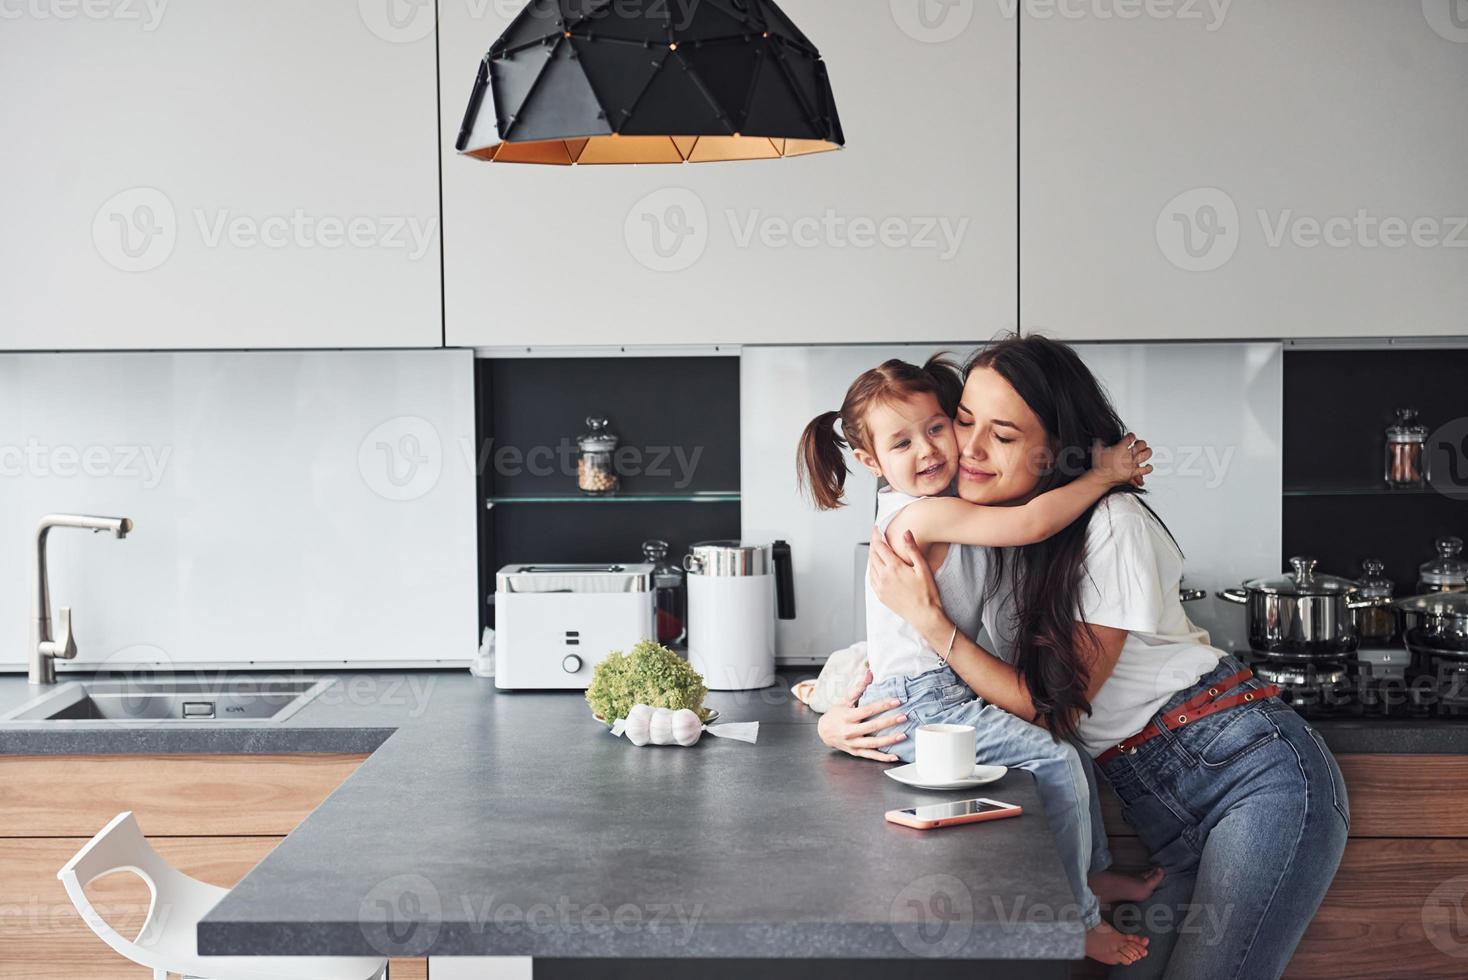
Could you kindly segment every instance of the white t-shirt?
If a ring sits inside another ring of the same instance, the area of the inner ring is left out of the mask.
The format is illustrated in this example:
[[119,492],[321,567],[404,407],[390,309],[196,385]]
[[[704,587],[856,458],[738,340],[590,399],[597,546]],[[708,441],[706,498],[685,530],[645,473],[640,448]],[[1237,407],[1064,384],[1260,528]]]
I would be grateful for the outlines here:
[[[1129,632],[1114,669],[1092,701],[1092,714],[1078,719],[1078,741],[1095,757],[1140,730],[1173,694],[1191,686],[1215,667],[1225,653],[1211,646],[1208,633],[1189,621],[1179,597],[1184,558],[1166,531],[1134,494],[1119,493],[1106,497],[1094,511],[1087,529],[1086,553],[1080,595],[1083,622]],[[998,595],[984,606],[983,621],[997,654],[1011,663],[1015,660],[1013,582],[1007,577]]]
[[[875,681],[895,676],[913,677],[944,666],[943,662],[917,631],[878,599],[868,579],[865,585],[865,603],[868,659]],[[965,636],[977,636],[981,621],[981,595],[986,569],[985,550],[950,545],[943,563],[932,571],[946,614]],[[925,498],[910,496],[885,486],[878,494],[876,525],[884,532],[902,508]]]

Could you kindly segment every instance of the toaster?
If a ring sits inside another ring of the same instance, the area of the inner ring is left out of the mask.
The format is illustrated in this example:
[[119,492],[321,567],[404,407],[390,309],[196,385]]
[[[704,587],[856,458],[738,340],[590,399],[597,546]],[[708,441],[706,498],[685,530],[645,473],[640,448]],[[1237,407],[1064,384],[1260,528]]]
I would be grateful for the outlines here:
[[495,686],[500,689],[587,689],[594,666],[615,650],[626,651],[643,639],[655,638],[653,564],[530,564],[504,566],[496,575],[495,604]]

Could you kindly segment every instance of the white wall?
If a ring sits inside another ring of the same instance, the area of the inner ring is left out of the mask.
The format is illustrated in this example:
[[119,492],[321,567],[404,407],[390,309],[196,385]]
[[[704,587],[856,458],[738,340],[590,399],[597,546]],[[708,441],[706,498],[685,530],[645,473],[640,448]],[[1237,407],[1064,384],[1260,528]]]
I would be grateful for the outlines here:
[[[1081,355],[1107,385],[1125,421],[1160,451],[1148,500],[1169,525],[1188,557],[1187,585],[1212,590],[1275,571],[1279,563],[1281,524],[1282,351],[1278,344],[1081,345]],[[921,363],[934,348],[896,347],[746,347],[741,373],[742,532],[749,540],[785,539],[792,545],[799,618],[779,624],[778,655],[783,663],[819,660],[854,638],[854,548],[869,538],[876,482],[862,470],[849,480],[851,507],[820,514],[799,496],[795,476],[795,450],[802,428],[819,412],[838,408],[847,385],[863,370],[894,356]],[[1242,615],[1211,598],[1188,605],[1190,617],[1212,631],[1214,642],[1227,648],[1246,645]]]
[[0,354],[0,555],[0,669],[24,669],[32,545],[37,518],[50,511],[132,517],[137,529],[125,541],[65,528],[50,533],[52,607],[72,606],[80,665],[375,662],[469,659],[477,646],[478,578],[474,472],[464,449],[474,437],[472,354],[461,351],[416,352],[41,354]]

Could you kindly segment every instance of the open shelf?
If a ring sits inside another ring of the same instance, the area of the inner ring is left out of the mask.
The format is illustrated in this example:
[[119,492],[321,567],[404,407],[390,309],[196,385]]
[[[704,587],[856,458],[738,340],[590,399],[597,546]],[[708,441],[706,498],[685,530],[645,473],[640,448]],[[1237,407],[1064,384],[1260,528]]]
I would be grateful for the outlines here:
[[636,492],[597,496],[579,493],[523,494],[497,495],[489,497],[486,502],[488,508],[509,504],[547,504],[570,503],[596,504],[631,503],[722,503],[739,502],[741,498],[739,491],[695,491],[683,493],[640,493]]
[[1385,484],[1366,485],[1347,483],[1299,486],[1288,486],[1283,489],[1283,496],[1290,497],[1334,496],[1411,496],[1438,492],[1430,486],[1422,487],[1392,487]]

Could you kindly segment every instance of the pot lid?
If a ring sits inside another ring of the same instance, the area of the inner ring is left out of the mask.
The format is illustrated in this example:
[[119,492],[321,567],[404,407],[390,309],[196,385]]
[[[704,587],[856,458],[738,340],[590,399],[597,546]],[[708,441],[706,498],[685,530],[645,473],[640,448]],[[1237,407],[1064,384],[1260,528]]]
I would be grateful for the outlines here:
[[1468,562],[1460,557],[1463,547],[1463,539],[1456,537],[1443,537],[1436,540],[1435,545],[1438,557],[1423,564],[1420,568],[1420,578],[1423,583],[1433,585],[1460,585],[1468,583]]
[[1358,584],[1352,580],[1317,572],[1317,558],[1300,556],[1289,559],[1294,571],[1275,578],[1250,580],[1243,583],[1246,589],[1270,594],[1304,596],[1341,595],[1357,593]]
[[1468,617],[1468,593],[1450,592],[1410,597],[1399,599],[1394,604],[1397,608],[1405,612],[1421,613],[1431,615]]

